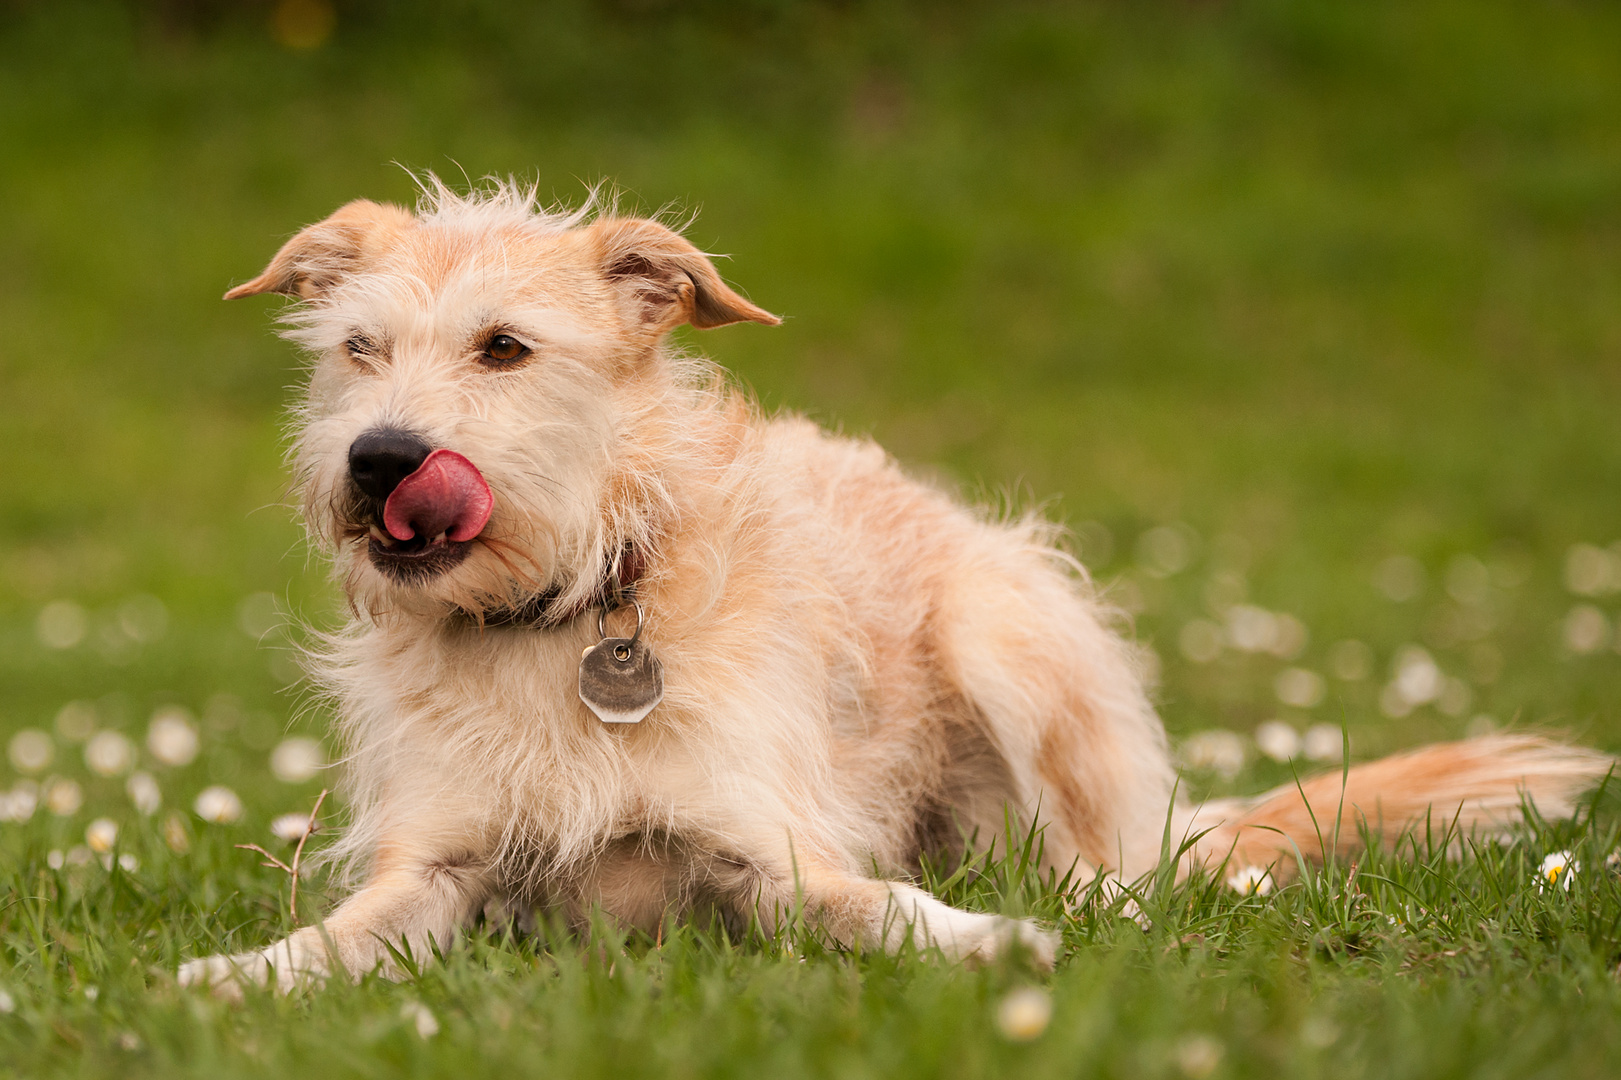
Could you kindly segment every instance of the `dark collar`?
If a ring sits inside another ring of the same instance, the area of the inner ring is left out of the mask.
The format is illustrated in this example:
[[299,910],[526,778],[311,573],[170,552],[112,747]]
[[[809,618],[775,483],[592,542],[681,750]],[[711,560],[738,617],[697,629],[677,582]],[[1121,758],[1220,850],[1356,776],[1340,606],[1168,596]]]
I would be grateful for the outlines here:
[[595,590],[586,598],[566,607],[559,607],[557,602],[562,592],[562,586],[554,586],[519,605],[499,608],[484,612],[480,620],[479,614],[460,609],[461,616],[470,622],[487,626],[511,626],[544,629],[562,625],[593,609],[600,607],[619,607],[633,600],[636,586],[645,572],[645,560],[640,549],[628,541],[623,544],[617,558],[609,561]]

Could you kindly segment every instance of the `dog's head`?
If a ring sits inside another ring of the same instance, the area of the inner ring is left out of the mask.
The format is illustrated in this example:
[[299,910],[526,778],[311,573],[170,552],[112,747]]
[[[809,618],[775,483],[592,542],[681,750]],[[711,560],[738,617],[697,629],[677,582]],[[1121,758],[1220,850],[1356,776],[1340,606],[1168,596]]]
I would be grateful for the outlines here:
[[430,177],[418,212],[361,199],[293,236],[258,277],[227,292],[227,299],[272,292],[297,298],[289,332],[314,358],[304,403],[295,413],[294,472],[313,536],[335,554],[340,577],[358,609],[433,614],[459,609],[478,615],[511,611],[549,592],[575,603],[587,597],[628,536],[608,502],[621,471],[622,433],[638,412],[655,407],[671,376],[661,342],[682,323],[705,329],[745,320],[773,324],[780,320],[728,289],[707,257],[674,231],[651,219],[537,210],[532,193],[508,184],[468,195],[454,194]]

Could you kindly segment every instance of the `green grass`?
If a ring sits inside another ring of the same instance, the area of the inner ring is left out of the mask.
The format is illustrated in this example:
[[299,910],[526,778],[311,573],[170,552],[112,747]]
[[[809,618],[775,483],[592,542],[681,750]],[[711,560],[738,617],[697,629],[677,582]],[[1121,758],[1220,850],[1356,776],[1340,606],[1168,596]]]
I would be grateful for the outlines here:
[[[775,939],[672,926],[656,942],[598,927],[586,940],[553,930],[518,938],[496,928],[474,933],[400,985],[373,979],[290,1000],[259,991],[238,1007],[174,988],[166,969],[194,950],[237,947],[289,926],[276,876],[259,873],[216,832],[178,858],[149,827],[132,829],[123,845],[144,860],[137,872],[42,868],[45,836],[8,840],[7,989],[17,1006],[4,1020],[8,1067],[18,1075],[409,1075],[466,1075],[473,1064],[508,1075],[1039,1076],[1315,1075],[1339,1077],[1602,1076],[1620,1048],[1614,964],[1621,941],[1621,875],[1599,869],[1617,834],[1588,820],[1582,826],[1540,827],[1513,844],[1476,846],[1462,862],[1447,857],[1440,837],[1360,860],[1351,879],[1342,865],[1261,898],[1240,898],[1218,882],[1197,881],[1146,899],[1147,928],[1089,900],[1069,907],[1012,859],[929,880],[954,903],[1039,914],[1060,924],[1067,946],[1057,974],[1042,979],[1014,963],[971,973],[924,956],[849,955],[800,930]],[[1033,984],[1051,996],[1052,1020],[1033,1041],[1009,1038],[996,1017],[1008,994]],[[1532,884],[1541,854],[1569,848],[1581,864],[1568,892]],[[419,1009],[431,1014],[435,1033],[422,1037]]]
[[[642,206],[700,209],[693,239],[732,256],[726,275],[788,322],[687,338],[738,373],[764,400],[879,439],[911,467],[988,501],[1036,502],[1077,528],[1083,557],[1135,610],[1135,633],[1161,660],[1160,706],[1172,733],[1343,723],[1357,759],[1491,725],[1565,729],[1590,744],[1621,751],[1621,659],[1612,643],[1621,586],[1575,595],[1565,574],[1572,545],[1621,539],[1621,14],[1597,3],[848,4],[396,5],[341,3],[331,40],[302,52],[275,43],[266,6],[194,2],[157,5],[12,3],[0,17],[0,729],[51,731],[56,758],[43,773],[82,785],[82,809],[0,824],[1,1075],[359,1074],[1136,1075],[1213,1075],[1603,1076],[1620,1049],[1621,895],[1601,863],[1616,842],[1613,812],[1447,860],[1382,855],[1254,900],[1193,884],[1165,898],[1149,929],[1084,906],[1062,917],[1067,953],[1053,977],[825,951],[815,941],[729,941],[717,931],[672,929],[662,941],[475,935],[416,979],[224,1007],[168,985],[180,957],[265,943],[288,926],[284,877],[231,845],[269,840],[272,815],[310,807],[322,781],[278,782],[266,757],[286,734],[320,735],[327,719],[290,685],[286,628],[265,631],[263,593],[318,627],[339,611],[285,504],[277,427],[298,365],[270,333],[273,302],[220,303],[293,229],[357,195],[410,200],[404,165],[455,174],[524,173],[567,200],[608,176]],[[54,725],[70,700],[140,744],[154,709],[185,707],[203,734],[195,762],[152,770],[166,805],[147,819]],[[1188,625],[1242,602],[1296,617],[1309,633],[1295,656],[1233,650],[1196,663],[1179,646]],[[961,903],[1062,915],[1052,891],[1007,866],[943,886]],[[1454,682],[1450,696],[1393,717],[1379,706],[1401,650],[1415,644]],[[1041,1039],[1018,1045],[996,1033],[996,1003],[1024,980],[1050,989],[1055,1014]],[[116,820],[136,871],[50,865],[101,815]],[[1188,772],[1194,791],[1256,791],[1291,774],[1250,747],[1238,773]],[[84,640],[57,650],[39,636],[41,611],[65,599],[86,613]],[[229,784],[247,805],[239,824],[208,825],[188,810],[207,784]],[[1532,883],[1542,856],[1570,847],[1583,865],[1569,894]],[[1291,666],[1326,678],[1319,704],[1284,706],[1273,684]],[[1394,601],[1374,581],[1397,555],[1423,569],[1416,594]],[[1372,651],[1365,678],[1333,675],[1333,646],[1352,638]],[[121,616],[142,595],[162,602],[163,633]],[[434,1012],[440,1032],[423,1041],[400,1010],[415,1001]],[[1180,570],[1153,557],[1162,525],[1183,541]],[[1575,651],[1566,627],[1585,621],[1611,637]],[[161,835],[172,814],[190,839],[181,855]]]

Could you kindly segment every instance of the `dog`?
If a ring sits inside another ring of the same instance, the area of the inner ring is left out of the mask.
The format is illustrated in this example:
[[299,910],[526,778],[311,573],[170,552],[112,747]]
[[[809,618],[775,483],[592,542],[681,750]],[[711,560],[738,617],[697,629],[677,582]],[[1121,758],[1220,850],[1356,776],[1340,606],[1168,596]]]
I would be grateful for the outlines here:
[[178,979],[231,994],[248,982],[288,989],[335,974],[398,973],[390,944],[441,949],[493,896],[581,921],[595,911],[651,932],[672,914],[705,909],[771,929],[800,916],[838,944],[895,950],[909,944],[979,964],[1016,951],[1050,968],[1060,940],[1036,922],[952,908],[913,884],[922,854],[1017,829],[1039,830],[1045,866],[1076,881],[1130,882],[1159,865],[1168,821],[1182,874],[1229,859],[1286,873],[1299,852],[1315,858],[1368,832],[1391,838],[1432,814],[1464,829],[1502,829],[1530,799],[1545,816],[1563,815],[1613,764],[1607,755],[1522,734],[1437,745],[1247,800],[1177,802],[1176,773],[1133,646],[1056,528],[1035,516],[1000,521],[908,476],[873,442],[834,436],[795,416],[767,418],[711,364],[670,347],[672,329],[780,321],[724,283],[710,259],[665,223],[606,210],[550,210],[512,181],[458,193],[428,174],[417,210],[359,200],[291,237],[260,275],[225,294],[292,296],[287,335],[313,358],[307,386],[293,417],[291,462],[311,540],[329,555],[353,617],[311,652],[310,677],[337,703],[351,822],[331,852],[359,885],[326,919],[258,952],[188,961]]

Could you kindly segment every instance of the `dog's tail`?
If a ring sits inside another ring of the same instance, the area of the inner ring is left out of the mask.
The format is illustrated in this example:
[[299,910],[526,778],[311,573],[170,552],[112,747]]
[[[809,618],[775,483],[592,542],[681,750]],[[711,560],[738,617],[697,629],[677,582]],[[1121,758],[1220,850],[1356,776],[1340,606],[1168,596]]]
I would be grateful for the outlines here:
[[1337,772],[1318,775],[1250,799],[1215,799],[1177,813],[1172,823],[1178,839],[1192,839],[1183,867],[1271,868],[1275,876],[1292,873],[1298,855],[1314,861],[1348,854],[1362,846],[1364,832],[1390,845],[1414,829],[1455,836],[1500,834],[1522,820],[1528,803],[1545,820],[1571,817],[1578,797],[1602,781],[1618,764],[1610,755],[1533,735],[1505,734],[1432,745]]

